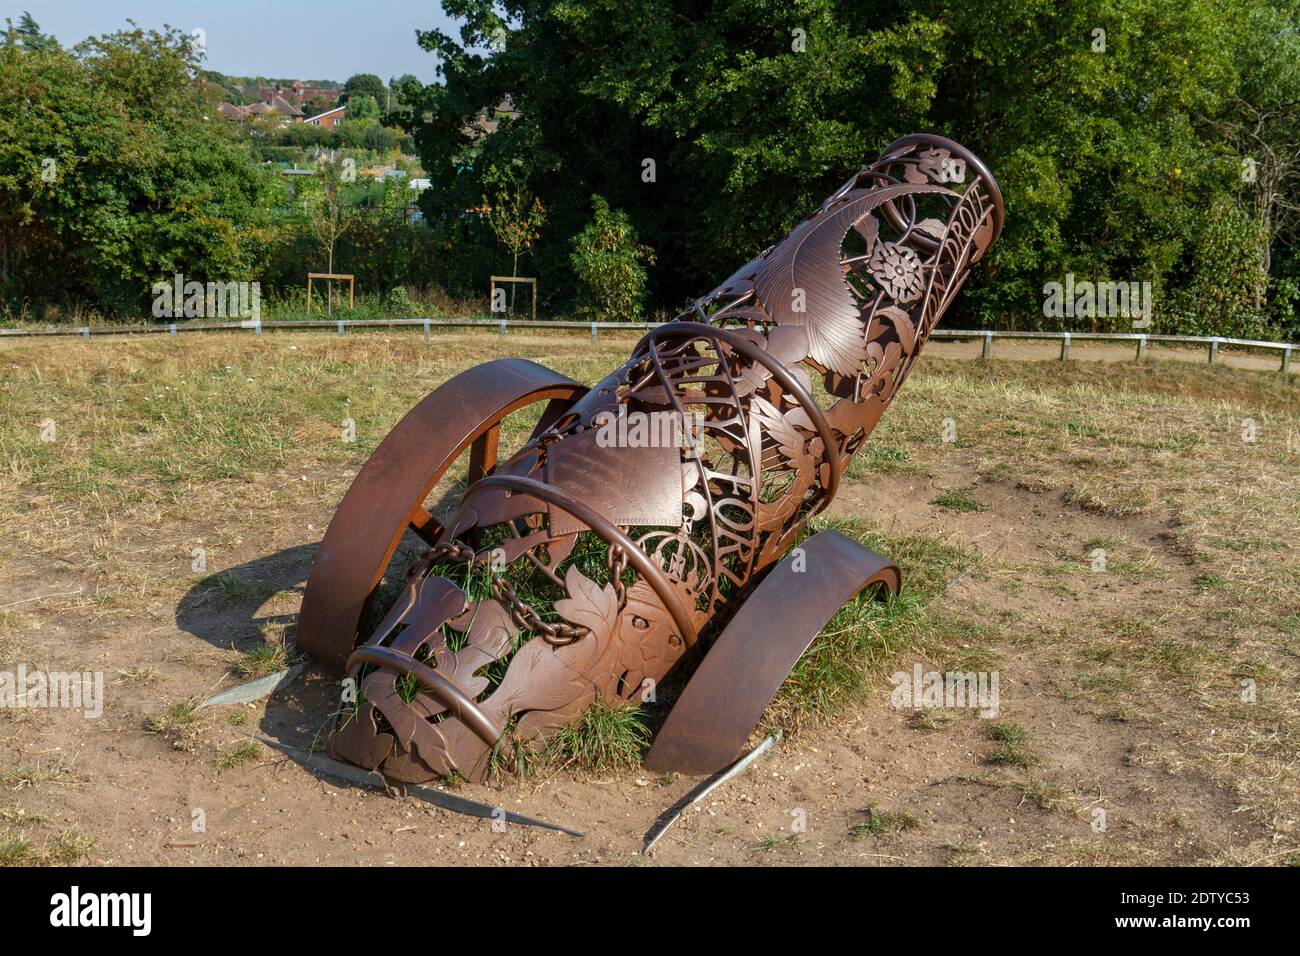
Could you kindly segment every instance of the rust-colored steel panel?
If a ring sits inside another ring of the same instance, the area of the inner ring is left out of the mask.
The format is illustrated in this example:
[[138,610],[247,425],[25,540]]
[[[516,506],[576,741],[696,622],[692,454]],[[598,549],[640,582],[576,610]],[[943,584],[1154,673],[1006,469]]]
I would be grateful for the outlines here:
[[[341,717],[330,747],[337,756],[411,784],[452,773],[478,780],[557,727],[579,723],[589,706],[638,704],[669,674],[699,666],[648,756],[652,768],[710,773],[733,758],[790,669],[834,611],[864,585],[899,586],[896,568],[836,534],[817,534],[803,545],[801,573],[787,554],[836,494],[843,476],[909,373],[936,324],[1001,232],[1004,206],[992,174],[972,152],[942,137],[919,134],[898,140],[851,178],[781,240],[637,344],[628,360],[589,390],[531,363],[507,359],[469,370],[432,393],[395,428],[361,471],[329,528],[307,586],[298,643],[336,673],[345,666],[362,695]],[[379,625],[363,636],[357,629],[407,527],[428,544]],[[540,399],[551,402],[530,441],[498,463],[498,423],[512,410]],[[445,527],[426,510],[423,501],[452,462],[469,449],[468,483]]]
[[709,650],[675,704],[643,763],[647,770],[705,774],[718,772],[735,759],[785,678],[833,615],[864,588],[876,587],[896,595],[902,583],[895,564],[832,530],[813,534],[765,576]]
[[[575,434],[562,442],[555,443],[548,451],[545,473],[545,482],[593,506],[614,525],[676,527],[681,523],[683,496],[679,465],[681,456],[680,447],[674,444],[659,444],[643,446],[601,445],[599,429]],[[575,533],[587,527],[559,507],[548,510],[550,532],[555,538]]]

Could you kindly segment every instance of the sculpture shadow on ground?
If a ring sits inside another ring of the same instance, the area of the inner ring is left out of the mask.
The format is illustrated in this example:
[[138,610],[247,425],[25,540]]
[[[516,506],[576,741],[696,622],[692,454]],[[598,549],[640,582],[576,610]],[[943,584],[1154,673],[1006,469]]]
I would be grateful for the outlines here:
[[[291,643],[301,597],[318,545],[314,542],[266,554],[244,563],[214,570],[196,579],[175,607],[175,623],[178,630],[198,638],[218,649],[245,652],[261,644],[267,637],[278,635]],[[258,701],[266,707],[256,732],[303,750],[324,742],[319,729],[329,726],[338,707],[338,683],[309,662],[290,683]],[[204,698],[251,680],[232,669],[219,684],[205,691]],[[245,704],[214,705],[211,711],[224,717]]]
[[[292,643],[303,591],[319,544],[309,543],[265,554],[243,563],[215,570],[196,578],[174,608],[176,628],[221,650],[247,652],[272,636]],[[266,709],[255,732],[302,751],[321,748],[340,705],[339,681],[299,654],[302,666],[291,682],[258,700]],[[403,570],[422,545],[413,535],[404,540],[391,567]],[[253,679],[231,669],[218,684],[204,691],[204,699]],[[214,712],[227,714],[244,704],[213,705]],[[309,762],[298,760],[309,773],[326,780]]]

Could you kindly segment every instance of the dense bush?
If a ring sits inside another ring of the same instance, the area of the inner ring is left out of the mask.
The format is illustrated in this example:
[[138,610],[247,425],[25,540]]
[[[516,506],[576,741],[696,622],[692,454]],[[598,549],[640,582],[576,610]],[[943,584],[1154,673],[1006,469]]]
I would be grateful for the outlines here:
[[640,244],[626,214],[621,211],[611,210],[605,198],[593,196],[594,219],[574,240],[571,262],[583,290],[580,301],[583,317],[599,321],[639,321],[645,293],[647,277],[643,262],[654,264],[653,252]]

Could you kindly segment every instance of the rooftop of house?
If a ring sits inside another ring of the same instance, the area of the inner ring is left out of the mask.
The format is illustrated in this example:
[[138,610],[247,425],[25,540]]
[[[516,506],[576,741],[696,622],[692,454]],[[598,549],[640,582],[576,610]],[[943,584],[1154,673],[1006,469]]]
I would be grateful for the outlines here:
[[223,102],[218,105],[218,114],[230,120],[241,120],[256,116],[279,116],[292,119],[300,119],[304,115],[302,111],[282,98],[277,96],[269,102],[260,102],[242,106],[237,106]]
[[475,139],[495,132],[503,119],[515,119],[521,114],[515,107],[511,96],[507,94],[494,108],[481,110],[477,116],[463,127],[465,134]]
[[337,114],[341,114],[346,112],[347,108],[346,104],[323,112],[308,118],[304,121],[310,124],[318,124],[322,118],[333,116]]
[[291,100],[297,104],[301,104],[320,97],[336,102],[342,94],[342,90],[320,87],[308,86],[297,80],[291,87],[276,86],[259,86],[258,91],[258,97],[260,101],[269,103],[277,96]]

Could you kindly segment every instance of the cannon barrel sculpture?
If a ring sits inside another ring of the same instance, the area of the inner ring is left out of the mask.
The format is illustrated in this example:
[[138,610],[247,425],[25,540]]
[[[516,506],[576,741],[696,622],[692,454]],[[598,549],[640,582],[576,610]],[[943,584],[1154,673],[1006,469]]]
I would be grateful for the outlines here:
[[[863,589],[897,593],[900,573],[892,563],[829,529],[801,540],[809,518],[831,503],[849,462],[879,421],[945,310],[1001,232],[1004,205],[992,174],[972,152],[942,137],[920,134],[899,139],[828,198],[783,240],[741,268],[679,317],[646,333],[623,365],[590,388],[531,362],[509,358],[471,368],[434,390],[400,421],[366,462],[338,508],[311,569],[300,616],[297,643],[349,688],[329,745],[334,756],[409,784],[453,774],[480,781],[500,757],[582,717],[589,706],[640,702],[671,673],[687,678],[644,762],[651,769],[710,774],[733,761],[786,676],[831,616]],[[536,404],[541,415],[521,449],[499,461],[499,440],[506,417]],[[385,577],[408,532],[426,544],[395,593]]]

